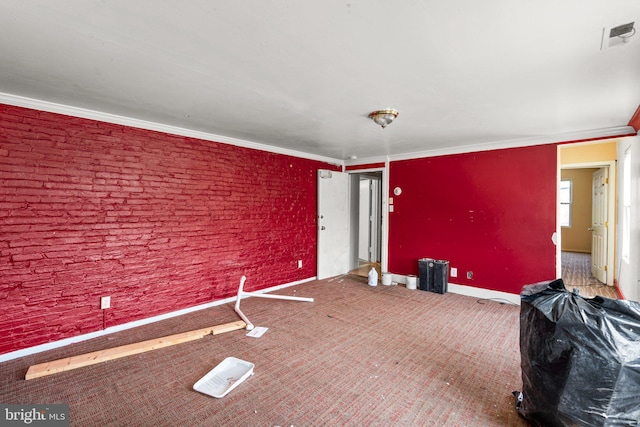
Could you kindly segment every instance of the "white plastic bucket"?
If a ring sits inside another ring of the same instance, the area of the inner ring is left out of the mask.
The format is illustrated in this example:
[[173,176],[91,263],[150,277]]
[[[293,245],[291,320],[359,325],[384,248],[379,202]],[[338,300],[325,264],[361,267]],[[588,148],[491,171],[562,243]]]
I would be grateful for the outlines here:
[[407,289],[414,290],[418,289],[417,288],[417,276],[413,275],[408,275],[406,279],[406,285]]
[[392,284],[392,277],[391,273],[384,272],[383,274],[382,272],[382,281],[381,279],[382,285],[388,286]]

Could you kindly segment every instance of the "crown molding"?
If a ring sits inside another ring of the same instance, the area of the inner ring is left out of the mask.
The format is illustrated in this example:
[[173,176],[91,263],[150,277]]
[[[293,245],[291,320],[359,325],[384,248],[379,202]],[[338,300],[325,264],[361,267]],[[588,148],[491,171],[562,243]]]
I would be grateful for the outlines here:
[[365,164],[458,154],[565,142],[598,140],[636,135],[636,130],[631,126],[623,126],[551,135],[543,135],[525,138],[465,145],[391,155],[378,156],[353,160],[345,160],[312,154],[308,153],[220,135],[117,115],[15,95],[0,92],[0,103],[43,111],[127,126],[226,144],[263,151],[323,162],[344,167]]
[[354,166],[370,164],[379,163],[385,163],[389,161],[390,157],[386,155],[379,156],[364,158],[359,158],[355,160],[348,159],[344,160],[344,164],[345,168],[350,166]]
[[219,135],[153,122],[82,108],[24,97],[0,92],[0,103],[15,106],[99,121],[136,128],[160,132],[226,144],[268,152],[324,162],[335,165],[343,166],[343,160],[303,152],[289,149],[276,147],[251,141]]
[[393,161],[408,160],[418,158],[432,157],[455,154],[459,154],[493,150],[531,146],[548,144],[572,142],[598,142],[605,139],[612,139],[636,135],[635,129],[630,126],[615,127],[551,135],[542,135],[533,137],[500,141],[485,143],[473,144],[429,150],[385,156],[379,156],[367,158],[360,158],[354,161],[349,160],[345,161],[345,166],[355,166],[362,164],[381,162],[386,160]]

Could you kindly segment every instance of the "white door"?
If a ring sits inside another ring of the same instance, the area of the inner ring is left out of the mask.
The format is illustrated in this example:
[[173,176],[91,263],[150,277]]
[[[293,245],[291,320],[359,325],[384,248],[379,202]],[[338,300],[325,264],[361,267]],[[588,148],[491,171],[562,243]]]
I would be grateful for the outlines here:
[[349,268],[350,230],[349,193],[349,174],[325,170],[319,170],[317,181],[318,214],[317,219],[318,230],[317,235],[317,278],[322,279],[348,273]]
[[607,283],[608,234],[608,168],[602,168],[592,174],[592,225],[591,229],[592,233],[592,248],[591,259],[592,264],[591,268],[593,276],[602,283]]

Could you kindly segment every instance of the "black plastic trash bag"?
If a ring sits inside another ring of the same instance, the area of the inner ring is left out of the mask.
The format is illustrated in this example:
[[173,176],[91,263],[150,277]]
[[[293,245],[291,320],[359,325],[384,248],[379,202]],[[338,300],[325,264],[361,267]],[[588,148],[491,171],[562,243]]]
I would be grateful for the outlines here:
[[526,286],[521,293],[520,331],[521,362],[523,390],[518,399],[517,409],[520,415],[539,426],[640,426],[640,303],[599,297],[587,299],[566,290],[563,281],[559,280]]

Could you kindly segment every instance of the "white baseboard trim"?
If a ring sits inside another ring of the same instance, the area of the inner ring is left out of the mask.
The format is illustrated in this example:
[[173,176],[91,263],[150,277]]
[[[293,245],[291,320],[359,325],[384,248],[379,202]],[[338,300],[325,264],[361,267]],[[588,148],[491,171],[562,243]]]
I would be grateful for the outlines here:
[[491,290],[463,285],[448,283],[448,290],[449,292],[487,300],[494,300],[498,302],[506,302],[519,305],[521,300],[519,294],[513,294],[500,291]]
[[[448,283],[448,292],[454,293],[481,299],[492,300],[499,302],[506,302],[518,305],[520,305],[520,294],[513,294],[500,291],[491,290],[469,286],[456,284],[452,283]],[[406,276],[394,274],[392,276],[394,282],[406,284]]]
[[[234,296],[204,304],[179,310],[148,318],[114,326],[101,330],[81,335],[47,343],[15,351],[0,355],[0,363],[22,357],[58,348],[121,331],[172,318],[193,312],[236,301],[237,296]],[[315,280],[315,276],[310,278],[275,286],[257,291],[251,291],[257,293],[265,293],[282,289]]]

